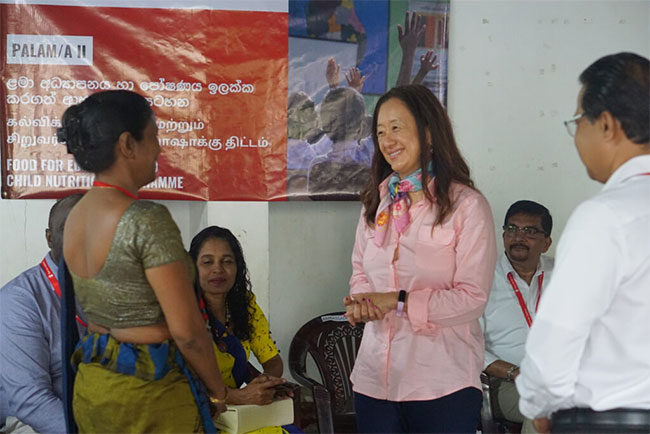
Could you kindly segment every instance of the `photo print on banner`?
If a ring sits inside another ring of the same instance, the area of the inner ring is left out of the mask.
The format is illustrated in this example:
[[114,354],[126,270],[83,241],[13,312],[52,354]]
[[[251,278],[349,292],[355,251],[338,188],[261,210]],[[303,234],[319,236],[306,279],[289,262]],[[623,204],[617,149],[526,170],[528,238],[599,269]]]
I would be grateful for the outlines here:
[[395,85],[419,82],[430,88],[444,104],[446,100],[449,1],[416,1],[290,0],[289,5],[289,76],[287,152],[287,196],[289,200],[358,200],[360,192],[369,180],[374,147],[372,136],[372,114],[377,98]]

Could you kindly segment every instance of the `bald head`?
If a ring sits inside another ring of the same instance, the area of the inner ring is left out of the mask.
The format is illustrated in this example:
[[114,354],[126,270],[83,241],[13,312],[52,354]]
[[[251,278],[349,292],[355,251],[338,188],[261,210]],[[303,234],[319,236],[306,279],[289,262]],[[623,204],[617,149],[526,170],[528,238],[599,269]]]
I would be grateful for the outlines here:
[[83,194],[74,194],[58,200],[53,206],[50,211],[48,222],[48,227],[46,230],[46,237],[47,243],[50,248],[50,253],[54,261],[57,265],[62,253],[63,243],[63,233],[65,222],[70,211],[83,196]]

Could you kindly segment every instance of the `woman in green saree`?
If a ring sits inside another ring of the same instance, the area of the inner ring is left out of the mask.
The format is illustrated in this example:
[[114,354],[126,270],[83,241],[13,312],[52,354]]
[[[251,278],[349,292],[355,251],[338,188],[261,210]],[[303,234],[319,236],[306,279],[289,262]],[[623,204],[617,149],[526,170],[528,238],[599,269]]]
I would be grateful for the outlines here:
[[211,338],[206,330],[195,301],[192,285],[194,266],[183,246],[179,230],[165,207],[156,203],[137,199],[138,190],[155,179],[159,147],[156,122],[150,106],[142,96],[128,91],[106,91],[93,94],[81,103],[66,109],[58,135],[81,168],[95,174],[93,186],[70,213],[64,232],[64,258],[79,302],[89,321],[88,334],[81,339],[72,357],[76,373],[72,402],[74,417],[80,432],[215,432],[211,417],[225,409],[226,390],[214,355]]

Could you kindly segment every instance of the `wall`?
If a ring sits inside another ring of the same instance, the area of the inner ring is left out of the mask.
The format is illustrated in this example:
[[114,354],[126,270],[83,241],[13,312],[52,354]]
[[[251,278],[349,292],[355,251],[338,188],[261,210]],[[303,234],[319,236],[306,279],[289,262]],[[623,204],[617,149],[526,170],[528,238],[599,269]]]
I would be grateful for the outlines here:
[[[579,73],[599,56],[625,50],[650,57],[650,3],[646,1],[452,1],[451,11],[449,109],[459,144],[470,165],[477,185],[490,201],[498,229],[508,206],[517,199],[529,198],[547,205],[556,220],[552,238],[558,240],[570,213],[579,202],[599,189],[598,184],[588,179],[561,121],[574,115]],[[349,260],[360,206],[354,203],[230,203],[165,202],[180,226],[186,246],[198,230],[208,224],[219,224],[231,227],[242,242],[260,306],[269,314],[273,334],[286,360],[291,338],[300,325],[316,315],[341,309],[340,299],[346,294],[351,269]],[[37,264],[47,250],[43,233],[52,200],[0,200],[0,286],[27,267]]]
[[563,121],[572,117],[575,112],[579,73],[599,57],[622,51],[632,51],[648,57],[650,53],[650,1],[452,1],[451,13],[449,111],[459,143],[471,166],[476,184],[490,201],[497,227],[501,227],[507,207],[517,199],[528,198],[546,205],[554,216],[555,226],[552,236],[557,241],[569,215],[578,203],[598,190],[600,185],[588,179]]

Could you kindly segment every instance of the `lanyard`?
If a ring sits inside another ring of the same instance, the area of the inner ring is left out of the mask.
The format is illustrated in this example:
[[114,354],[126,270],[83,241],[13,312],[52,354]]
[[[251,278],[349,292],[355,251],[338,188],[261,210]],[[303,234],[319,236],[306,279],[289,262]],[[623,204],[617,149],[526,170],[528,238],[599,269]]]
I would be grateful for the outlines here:
[[628,176],[628,177],[623,179],[622,182],[630,179],[635,177],[644,176],[650,176],[650,172],[647,172],[643,173],[639,173],[632,175]]
[[[61,292],[59,283],[56,277],[47,263],[45,257],[40,264],[41,267],[53,288],[54,292],[55,292],[59,299],[61,299]],[[87,324],[76,314],[76,319],[78,323],[84,327],[87,327]]]
[[115,185],[95,180],[92,185],[94,187],[113,188],[136,200],[138,199],[138,196],[134,194],[122,187]]
[[[511,271],[506,275],[518,300],[520,307],[528,325],[530,327],[532,323],[532,318],[521,293]],[[536,303],[535,308],[536,313],[537,309],[541,295],[542,290],[542,286],[544,275],[543,271],[538,277],[538,294]]]

